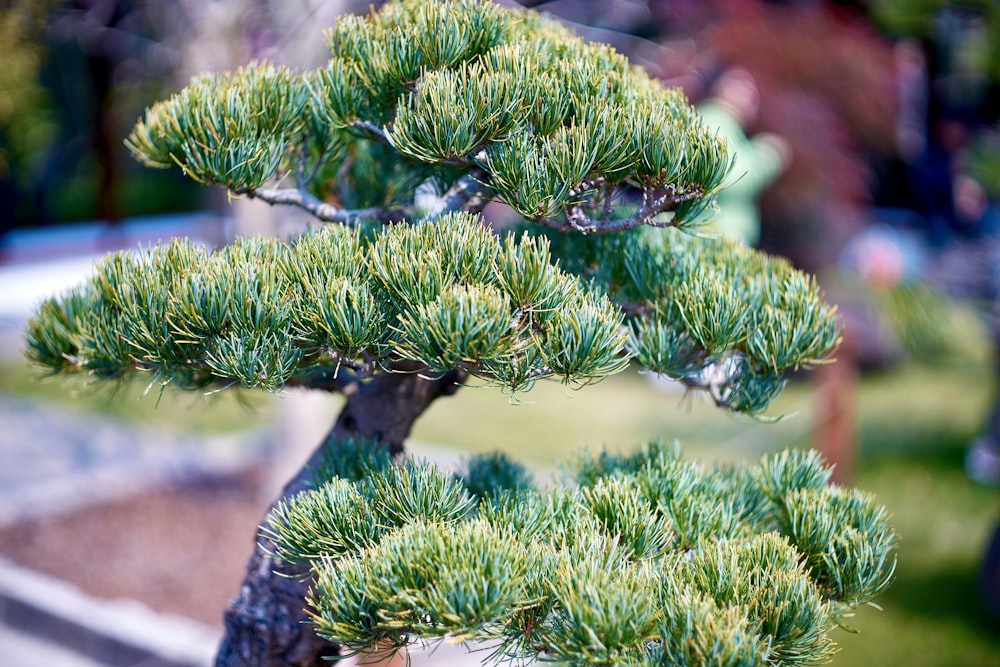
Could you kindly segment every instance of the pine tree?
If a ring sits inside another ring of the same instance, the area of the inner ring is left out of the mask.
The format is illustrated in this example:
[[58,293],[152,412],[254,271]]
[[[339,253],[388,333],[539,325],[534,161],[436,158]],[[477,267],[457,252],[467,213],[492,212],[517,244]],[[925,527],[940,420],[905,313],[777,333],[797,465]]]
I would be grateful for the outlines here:
[[[829,471],[815,454],[785,452],[750,466],[703,466],[683,461],[676,446],[653,442],[632,455],[581,456],[563,487],[541,490],[524,469],[501,455],[474,458],[457,475],[405,458],[402,445],[414,422],[431,403],[473,381],[519,395],[544,378],[581,386],[634,365],[703,391],[722,408],[760,417],[783,387],[785,371],[828,362],[839,340],[838,323],[814,280],[780,259],[698,233],[731,174],[727,145],[704,126],[679,90],[665,88],[607,46],[586,43],[544,15],[468,0],[397,2],[362,17],[345,16],[326,34],[332,58],[322,70],[297,72],[265,63],[198,77],[179,93],[147,110],[125,142],[137,159],[153,167],[178,167],[200,183],[224,186],[232,195],[303,208],[327,224],[290,242],[246,237],[213,253],[185,240],[106,257],[88,283],[40,305],[27,330],[28,356],[51,372],[112,380],[140,370],[155,383],[193,390],[302,387],[342,393],[347,400],[331,431],[267,516],[243,585],[229,608],[218,665],[315,665],[325,656],[444,637],[490,644],[493,659],[548,659],[575,665],[795,665],[822,661],[834,648],[828,632],[891,579],[893,535],[883,508],[863,492],[828,485]],[[491,228],[480,214],[490,200],[508,204],[521,222]]]

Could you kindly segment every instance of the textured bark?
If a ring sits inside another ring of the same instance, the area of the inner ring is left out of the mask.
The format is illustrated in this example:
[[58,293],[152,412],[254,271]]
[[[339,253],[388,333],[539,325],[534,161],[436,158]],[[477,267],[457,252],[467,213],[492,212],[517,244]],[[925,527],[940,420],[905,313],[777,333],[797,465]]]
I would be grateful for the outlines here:
[[[268,543],[258,546],[250,560],[240,589],[225,613],[225,633],[216,658],[216,667],[315,667],[328,664],[323,657],[337,655],[339,647],[318,637],[307,622],[305,599],[310,583],[307,568],[289,565],[268,556]],[[285,487],[279,500],[292,496],[310,486],[310,469],[331,449],[335,450],[337,438],[355,434],[381,440],[395,453],[403,452],[403,443],[415,421],[433,401],[456,391],[462,378],[461,373],[453,372],[431,381],[412,373],[387,373],[355,387],[329,435],[312,455],[307,463]]]

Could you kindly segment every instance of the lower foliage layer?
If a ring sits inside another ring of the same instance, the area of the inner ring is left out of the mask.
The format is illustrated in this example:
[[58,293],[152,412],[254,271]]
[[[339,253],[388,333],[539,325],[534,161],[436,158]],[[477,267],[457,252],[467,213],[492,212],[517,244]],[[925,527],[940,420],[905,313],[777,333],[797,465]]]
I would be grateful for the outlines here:
[[[438,638],[491,643],[495,660],[554,660],[572,665],[795,665],[824,661],[835,650],[829,632],[859,605],[871,601],[892,579],[894,536],[884,509],[865,493],[829,485],[829,472],[815,453],[787,452],[766,457],[757,464],[710,468],[681,460],[678,447],[653,443],[631,456],[602,455],[579,458],[569,485],[538,491],[521,468],[499,455],[471,460],[463,476],[454,476],[413,460],[397,464],[356,442],[342,449],[346,463],[333,462],[311,489],[277,506],[263,532],[284,560],[312,565],[314,583],[309,599],[315,631],[345,648],[344,653]],[[361,466],[349,461],[364,456]]]

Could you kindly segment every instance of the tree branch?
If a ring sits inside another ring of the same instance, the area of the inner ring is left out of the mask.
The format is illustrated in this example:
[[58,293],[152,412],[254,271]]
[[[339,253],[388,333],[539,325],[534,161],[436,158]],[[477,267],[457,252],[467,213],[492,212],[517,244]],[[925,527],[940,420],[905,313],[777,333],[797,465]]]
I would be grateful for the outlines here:
[[265,188],[246,193],[248,197],[258,199],[272,205],[289,205],[296,206],[305,210],[321,221],[352,224],[362,219],[372,218],[383,220],[395,220],[403,218],[405,214],[403,210],[380,207],[373,207],[361,209],[346,209],[321,201],[304,189],[288,188]]
[[490,190],[487,184],[488,176],[481,168],[473,168],[456,181],[441,197],[442,205],[441,210],[431,217],[437,217],[446,213],[458,211],[464,211],[470,213],[480,213],[488,202]]
[[[694,188],[679,194],[675,185],[670,184],[660,187],[647,187],[642,190],[642,202],[634,214],[626,218],[610,219],[607,208],[603,219],[595,220],[589,215],[580,201],[565,205],[564,212],[565,222],[543,217],[533,220],[558,231],[575,231],[585,235],[592,234],[602,234],[623,231],[644,225],[656,227],[675,227],[675,221],[656,222],[655,217],[662,213],[673,210],[677,204],[698,198],[704,194],[700,188]],[[570,194],[574,197],[603,185],[603,179],[599,177],[585,181],[573,189]]]
[[322,149],[318,152],[315,162],[308,176],[303,172],[308,158],[308,146],[303,142],[301,158],[297,166],[296,173],[296,185],[300,191],[304,191],[308,185],[315,177],[322,166],[326,150]]
[[391,145],[391,144],[384,130],[373,123],[365,120],[357,119],[353,121],[352,126],[365,131],[373,135],[373,138],[383,143]]

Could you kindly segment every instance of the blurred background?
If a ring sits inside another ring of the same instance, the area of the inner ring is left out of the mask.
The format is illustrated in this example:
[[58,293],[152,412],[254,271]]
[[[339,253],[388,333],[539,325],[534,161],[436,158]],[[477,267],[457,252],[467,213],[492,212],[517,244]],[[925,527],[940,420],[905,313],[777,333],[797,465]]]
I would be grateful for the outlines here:
[[[876,609],[859,610],[858,633],[835,632],[843,650],[833,664],[990,666],[1000,664],[1000,413],[995,407],[1000,316],[1000,4],[994,0],[763,1],[759,0],[528,0],[519,3],[553,13],[588,39],[610,43],[672,87],[679,85],[740,152],[733,185],[722,197],[721,229],[816,273],[844,317],[845,341],[837,364],[796,378],[772,413],[791,416],[774,426],[731,417],[639,375],[624,374],[578,393],[543,385],[517,406],[496,392],[465,391],[434,406],[414,433],[414,451],[450,463],[466,452],[503,448],[546,473],[580,447],[626,449],[653,437],[680,438],[689,457],[748,460],[787,446],[816,446],[836,465],[838,480],[871,490],[890,508],[901,538],[896,582]],[[302,217],[199,187],[175,170],[149,170],[132,161],[121,142],[146,107],[178,90],[194,74],[266,59],[306,69],[326,61],[321,32],[341,13],[368,11],[365,0],[2,0],[0,9],[0,377],[0,646],[25,646],[23,656],[66,649],[88,664],[140,664],[86,634],[115,635],[86,625],[101,614],[73,612],[75,604],[136,603],[151,614],[149,624],[178,621],[193,648],[162,647],[137,629],[119,642],[177,664],[207,664],[226,603],[240,580],[257,525],[277,489],[333,422],[337,399],[302,395],[145,396],[142,383],[103,390],[82,384],[43,382],[21,360],[20,328],[37,301],[86,277],[94,259],[107,251],[180,235],[218,246],[238,234],[289,234],[303,227]],[[45,586],[70,584],[65,600]]]

